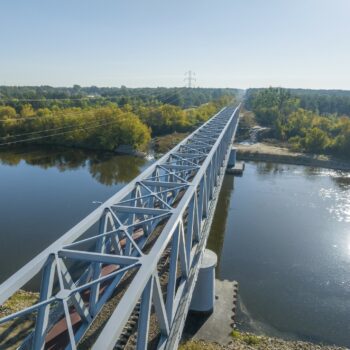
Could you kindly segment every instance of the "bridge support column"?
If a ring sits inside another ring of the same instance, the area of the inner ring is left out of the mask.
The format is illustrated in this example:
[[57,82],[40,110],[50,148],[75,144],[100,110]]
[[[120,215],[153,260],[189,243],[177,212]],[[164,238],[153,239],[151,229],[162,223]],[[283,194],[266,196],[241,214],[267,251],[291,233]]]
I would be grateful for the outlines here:
[[212,250],[205,249],[203,254],[203,258],[199,270],[198,277],[193,294],[190,306],[190,311],[205,312],[210,312],[214,309],[215,295],[215,268],[217,264],[217,256]]
[[231,168],[235,167],[236,163],[236,159],[237,149],[238,148],[232,147],[230,153],[227,167],[230,168]]

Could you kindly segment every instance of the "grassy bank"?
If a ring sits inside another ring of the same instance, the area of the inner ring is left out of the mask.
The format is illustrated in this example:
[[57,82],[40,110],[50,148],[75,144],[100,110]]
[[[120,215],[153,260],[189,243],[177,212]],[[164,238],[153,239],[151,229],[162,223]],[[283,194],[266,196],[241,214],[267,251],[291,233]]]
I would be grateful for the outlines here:
[[[0,325],[0,349],[17,349],[20,345],[23,340],[33,331],[35,318],[33,314],[32,314],[12,320]],[[38,293],[28,292],[23,290],[19,290],[0,307],[0,318],[4,317],[13,313],[21,310],[34,304],[38,301],[39,295]]]
[[22,310],[22,309],[30,306],[37,302],[39,298],[39,294],[38,293],[30,292],[22,290],[20,290],[13,295],[2,305],[0,305],[0,317],[3,317],[11,314],[12,313]]

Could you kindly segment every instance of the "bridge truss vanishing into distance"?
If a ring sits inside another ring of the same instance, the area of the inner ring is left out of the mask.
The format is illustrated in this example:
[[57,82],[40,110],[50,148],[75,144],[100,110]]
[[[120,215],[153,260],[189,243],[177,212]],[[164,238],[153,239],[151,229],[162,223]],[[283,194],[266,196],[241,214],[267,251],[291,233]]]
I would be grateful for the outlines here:
[[20,349],[74,349],[78,348],[107,349],[121,349],[126,345],[139,350],[148,348],[175,349],[180,339],[196,281],[203,252],[205,248],[219,193],[238,123],[239,107],[230,106],[223,109],[179,144],[90,214],[7,280],[0,287],[0,305],[31,280],[41,278],[40,297],[36,304],[0,319],[0,325],[9,322],[32,319],[34,325],[24,336]]

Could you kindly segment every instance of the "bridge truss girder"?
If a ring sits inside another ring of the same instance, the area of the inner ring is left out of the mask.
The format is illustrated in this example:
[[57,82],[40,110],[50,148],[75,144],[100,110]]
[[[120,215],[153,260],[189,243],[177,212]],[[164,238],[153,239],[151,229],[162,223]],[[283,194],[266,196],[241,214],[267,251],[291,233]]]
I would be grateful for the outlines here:
[[[137,349],[147,349],[150,322],[156,320],[158,329],[158,349],[176,346],[181,334],[198,271],[202,253],[205,247],[211,220],[238,122],[239,107],[226,107],[104,203],[6,281],[0,287],[0,305],[36,275],[41,274],[40,299],[36,304],[0,319],[0,324],[31,314],[35,314],[35,327],[23,342],[21,349],[42,349],[63,340],[54,336],[63,326],[65,334],[65,349],[75,349],[108,301],[123,283],[125,290],[113,312],[93,345],[93,349],[113,349],[119,341],[125,327],[137,306],[138,316],[135,345]],[[162,259],[167,261],[166,281],[161,281],[159,271]]]

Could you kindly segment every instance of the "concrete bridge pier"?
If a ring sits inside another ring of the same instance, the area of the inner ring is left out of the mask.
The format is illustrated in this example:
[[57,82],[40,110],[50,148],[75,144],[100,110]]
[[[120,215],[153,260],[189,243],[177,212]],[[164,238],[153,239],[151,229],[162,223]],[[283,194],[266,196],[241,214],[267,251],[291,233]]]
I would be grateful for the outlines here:
[[236,147],[232,147],[230,151],[229,159],[228,161],[226,173],[235,175],[240,176],[242,175],[245,168],[245,163],[243,162],[238,162],[237,159],[237,149]]
[[190,306],[190,310],[198,312],[208,313],[212,312],[214,308],[215,296],[215,268],[217,264],[217,255],[212,251],[208,249],[205,249],[202,260],[201,265],[199,269],[198,277],[193,294]]
[[215,280],[215,268],[217,264],[217,254],[207,249],[204,252],[203,259],[199,270],[199,274],[192,297],[190,308],[186,321],[182,340],[192,339],[203,340],[212,342],[216,342],[222,345],[226,345],[232,339],[231,335],[234,325],[234,320],[236,308],[238,285],[236,281],[220,280]]
[[236,164],[237,150],[237,148],[236,147],[232,147],[230,153],[228,162],[227,167],[230,168],[234,168]]

